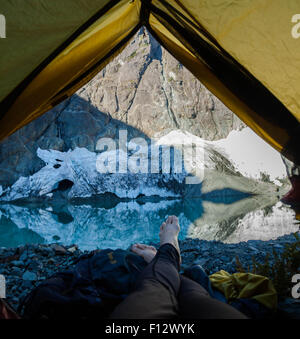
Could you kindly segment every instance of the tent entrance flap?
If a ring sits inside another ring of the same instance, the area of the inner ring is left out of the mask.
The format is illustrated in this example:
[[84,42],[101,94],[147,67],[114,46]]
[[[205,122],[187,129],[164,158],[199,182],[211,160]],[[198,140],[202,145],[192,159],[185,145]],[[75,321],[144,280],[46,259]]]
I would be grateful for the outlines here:
[[5,1],[0,0],[1,9],[7,20],[7,39],[0,39],[2,54],[0,60],[0,139],[3,139],[47,111],[62,100],[70,96],[93,77],[113,58],[120,52],[141,26],[145,25],[156,39],[199,79],[202,83],[251,128],[272,146],[292,161],[300,165],[298,146],[300,135],[299,131],[300,109],[300,45],[293,37],[291,19],[299,8],[298,0],[275,0],[271,2],[267,0],[248,0],[237,2],[229,0],[128,0],[67,0],[63,1],[53,0],[45,5],[44,1],[27,2],[18,7],[18,0]]

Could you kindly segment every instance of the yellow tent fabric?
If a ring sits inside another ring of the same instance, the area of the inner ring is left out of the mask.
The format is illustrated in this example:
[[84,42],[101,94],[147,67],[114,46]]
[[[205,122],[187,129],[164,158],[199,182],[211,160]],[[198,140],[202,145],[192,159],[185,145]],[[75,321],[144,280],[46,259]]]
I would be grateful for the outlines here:
[[0,0],[0,13],[6,17],[7,38],[0,41],[0,141],[71,95],[88,81],[125,47],[130,39],[143,24],[157,40],[184,65],[213,93],[222,101],[262,138],[296,164],[300,165],[298,148],[300,136],[300,43],[292,33],[295,24],[291,19],[300,11],[299,0],[151,0],[9,0]]
[[209,277],[213,287],[223,293],[229,303],[237,299],[245,298],[249,299],[253,298],[254,299],[271,310],[276,310],[277,306],[277,293],[272,283],[268,278],[250,273],[235,273],[231,275],[227,271],[222,270],[213,274]]

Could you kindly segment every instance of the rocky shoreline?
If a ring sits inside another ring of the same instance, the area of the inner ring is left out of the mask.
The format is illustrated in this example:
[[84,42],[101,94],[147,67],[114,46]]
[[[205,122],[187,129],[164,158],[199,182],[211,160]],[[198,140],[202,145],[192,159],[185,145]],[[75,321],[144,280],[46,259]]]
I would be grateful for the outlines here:
[[[5,275],[7,287],[6,296],[9,303],[16,309],[24,297],[36,286],[41,282],[57,272],[72,269],[76,261],[82,254],[87,253],[80,250],[76,245],[68,246],[64,246],[60,244],[35,244],[31,245],[20,246],[16,248],[0,248],[0,274]],[[259,263],[263,263],[266,256],[269,252],[269,262],[274,264],[273,249],[279,254],[283,252],[286,244],[290,245],[296,241],[294,235],[287,235],[275,240],[265,241],[254,241],[243,242],[236,244],[227,244],[215,241],[209,241],[194,239],[187,239],[180,242],[182,258],[182,270],[192,264],[200,264],[206,271],[209,275],[222,269],[232,273],[236,272],[236,257],[238,257],[243,267],[247,268],[252,266],[252,257]],[[290,298],[286,298],[280,302],[279,308],[289,314],[290,317],[295,317],[300,319],[300,300]]]

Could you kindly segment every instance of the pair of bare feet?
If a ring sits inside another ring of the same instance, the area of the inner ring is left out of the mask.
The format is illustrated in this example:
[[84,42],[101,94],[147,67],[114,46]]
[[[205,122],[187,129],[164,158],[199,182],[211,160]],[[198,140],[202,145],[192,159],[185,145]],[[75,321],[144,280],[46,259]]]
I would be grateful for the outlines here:
[[[160,240],[160,246],[161,246],[167,243],[172,244],[177,250],[180,256],[180,251],[178,241],[178,236],[180,228],[177,216],[169,216],[166,221],[161,225],[159,234]],[[157,251],[155,247],[137,243],[131,247],[131,251],[135,253],[144,258],[145,261],[149,263],[156,256]]]

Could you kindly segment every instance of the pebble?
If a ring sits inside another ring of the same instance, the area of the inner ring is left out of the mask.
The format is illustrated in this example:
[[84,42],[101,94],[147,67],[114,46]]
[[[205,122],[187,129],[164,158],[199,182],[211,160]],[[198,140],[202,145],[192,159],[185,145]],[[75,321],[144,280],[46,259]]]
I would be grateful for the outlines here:
[[282,249],[283,247],[283,246],[279,244],[275,244],[273,247],[277,249]]
[[24,262],[19,260],[13,260],[12,262],[11,260],[11,265],[14,266],[19,267],[23,267],[24,266]]
[[23,274],[22,279],[24,280],[33,281],[37,280],[37,275],[35,273],[28,271],[27,271]]
[[195,260],[193,264],[202,266],[206,266],[204,265],[206,264],[208,260],[203,258],[202,259],[200,258],[201,259]]
[[16,276],[21,276],[22,274],[22,270],[18,267],[13,267],[11,271],[10,272],[11,275]]
[[258,249],[257,248],[253,246],[249,246],[249,249],[255,252],[258,252]]
[[67,252],[66,248],[60,245],[54,244],[53,246],[52,244],[52,249],[54,250],[56,254],[61,255],[63,255],[67,253]]
[[25,252],[23,252],[20,257],[19,260],[24,262],[25,261],[27,260],[27,253]]
[[77,252],[77,246],[72,246],[74,247],[68,248],[68,250],[69,252],[74,253],[76,250]]
[[30,289],[32,286],[32,281],[30,280],[24,280],[22,283],[22,287],[25,291],[25,289]]

